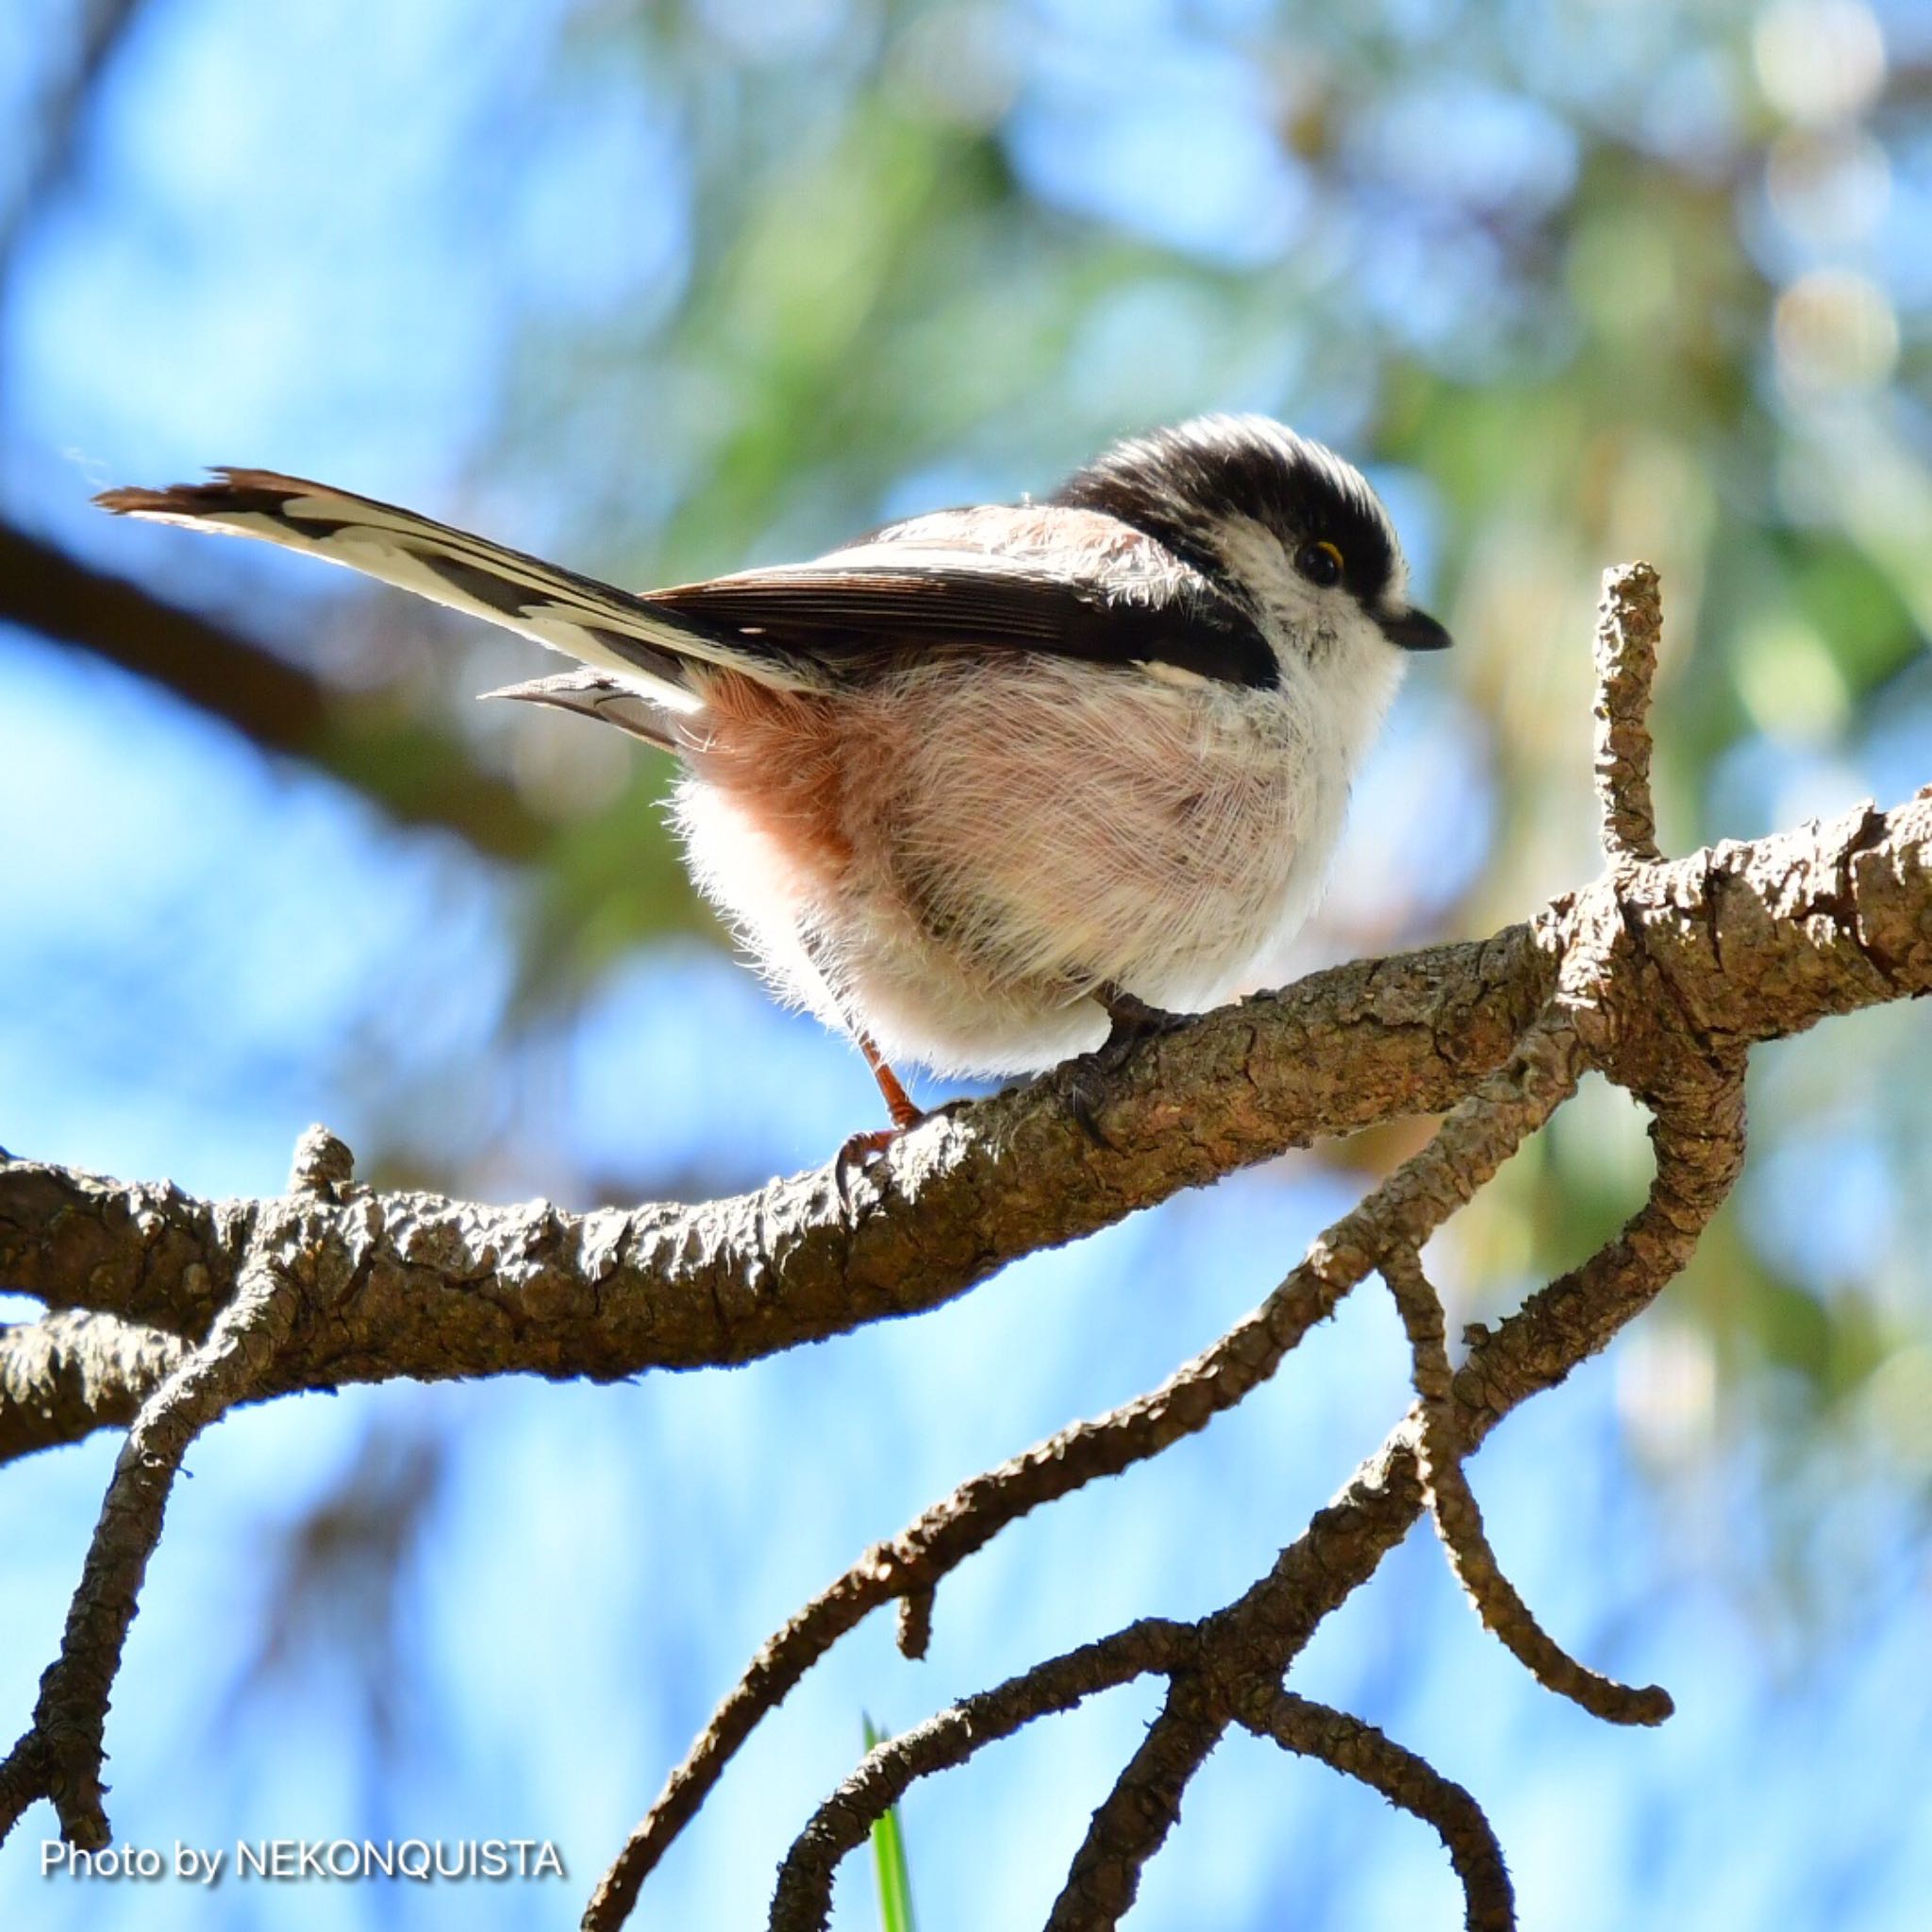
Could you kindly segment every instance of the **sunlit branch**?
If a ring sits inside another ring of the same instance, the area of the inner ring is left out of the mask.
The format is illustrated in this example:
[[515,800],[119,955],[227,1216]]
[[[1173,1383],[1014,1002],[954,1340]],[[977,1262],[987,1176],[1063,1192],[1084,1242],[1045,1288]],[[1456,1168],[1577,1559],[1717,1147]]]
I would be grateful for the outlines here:
[[142,1403],[187,1356],[191,1345],[176,1335],[110,1316],[72,1310],[51,1312],[39,1321],[0,1328],[0,1462],[71,1441],[101,1425],[131,1423]]

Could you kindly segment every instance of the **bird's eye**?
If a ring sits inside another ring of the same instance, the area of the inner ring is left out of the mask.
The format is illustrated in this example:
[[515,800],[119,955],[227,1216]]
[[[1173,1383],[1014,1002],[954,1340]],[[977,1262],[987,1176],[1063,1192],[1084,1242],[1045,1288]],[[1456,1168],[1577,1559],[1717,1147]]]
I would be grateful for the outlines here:
[[1344,562],[1340,549],[1332,542],[1325,540],[1310,540],[1301,545],[1293,558],[1295,568],[1306,578],[1319,587],[1329,587],[1340,581],[1343,574]]

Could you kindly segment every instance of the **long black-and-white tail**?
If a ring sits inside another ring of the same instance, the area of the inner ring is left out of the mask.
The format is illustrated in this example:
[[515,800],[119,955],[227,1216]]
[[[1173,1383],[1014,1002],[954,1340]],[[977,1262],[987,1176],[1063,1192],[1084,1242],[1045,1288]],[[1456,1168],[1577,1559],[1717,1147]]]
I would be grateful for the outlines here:
[[[691,660],[748,671],[769,684],[810,681],[766,654],[734,645],[728,634],[676,615],[649,600],[393,506],[277,473],[225,467],[212,473],[220,481],[156,490],[126,488],[107,491],[94,501],[113,512],[262,540],[322,558],[517,633],[606,673],[675,712],[695,708],[686,666]],[[504,695],[538,695],[531,687]]]

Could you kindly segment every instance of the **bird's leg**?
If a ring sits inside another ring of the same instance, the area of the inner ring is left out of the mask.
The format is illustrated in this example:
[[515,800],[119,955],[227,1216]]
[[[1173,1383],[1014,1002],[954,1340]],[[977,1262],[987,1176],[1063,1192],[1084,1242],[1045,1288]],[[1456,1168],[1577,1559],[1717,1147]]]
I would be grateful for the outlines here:
[[798,931],[801,947],[851,1036],[857,1043],[883,1096],[892,1124],[891,1127],[855,1132],[845,1141],[835,1158],[834,1168],[841,1193],[844,1193],[848,1173],[879,1154],[902,1132],[919,1124],[927,1116],[912,1103],[897,1076],[842,996],[808,928]]
[[895,1074],[869,1035],[861,1030],[856,1033],[857,1043],[870,1069],[885,1101],[895,1131],[902,1131],[916,1125],[926,1117],[925,1112],[912,1103]]
[[847,1138],[835,1159],[834,1167],[841,1195],[850,1171],[882,1153],[901,1133],[924,1121],[928,1116],[911,1102],[900,1081],[869,1035],[861,1029],[854,1027],[854,1037],[883,1096],[893,1124],[891,1127],[858,1131]]

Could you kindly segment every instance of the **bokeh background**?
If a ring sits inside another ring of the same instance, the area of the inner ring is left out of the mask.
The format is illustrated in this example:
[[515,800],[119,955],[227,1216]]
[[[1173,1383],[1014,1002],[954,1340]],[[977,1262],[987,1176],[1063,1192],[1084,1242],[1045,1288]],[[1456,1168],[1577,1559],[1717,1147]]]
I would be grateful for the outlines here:
[[[266,7],[241,0],[31,0],[0,10],[0,1139],[18,1152],[221,1194],[277,1190],[301,1127],[326,1120],[376,1180],[578,1204],[732,1191],[822,1160],[877,1104],[851,1051],[769,1003],[687,889],[659,821],[666,763],[611,732],[469,695],[550,667],[534,649],[298,559],[100,518],[88,493],[237,461],[320,475],[637,584],[792,557],[900,512],[1044,488],[1111,436],[1210,407],[1270,410],[1364,461],[1461,649],[1418,668],[1366,778],[1323,921],[1275,970],[1493,927],[1591,873],[1587,639],[1601,567],[1638,553],[1662,567],[1670,613],[1657,724],[1666,844],[1749,836],[1932,780],[1932,12],[1913,0],[1267,6],[1260,0],[540,0]],[[1008,1274],[945,1311],[748,1369],[617,1387],[387,1387],[240,1414],[197,1446],[153,1570],[110,1720],[114,1822],[134,1845],[342,1835],[555,1839],[567,1886],[189,1888],[42,1880],[42,1807],[0,1857],[0,1922],[24,1926],[560,1924],[762,1635],[859,1550],[977,1468],[1149,1385],[1247,1307],[1412,1135],[1394,1130],[1266,1168]],[[1538,1690],[1481,1634],[1420,1532],[1324,1632],[1293,1681],[1419,1747],[1489,1805],[1534,1926],[1923,1928],[1932,1890],[1932,1034],[1901,1008],[1839,1022],[1755,1060],[1751,1168],[1691,1272],[1612,1353],[1505,1428],[1474,1468],[1506,1565],[1581,1656],[1679,1697],[1660,1734],[1616,1734]],[[1194,1614],[1240,1590],[1379,1439],[1405,1401],[1400,1331],[1367,1289],[1249,1405],[1172,1456],[1013,1530],[941,1592],[932,1660],[902,1663],[883,1623],[849,1641],[763,1731],[645,1895],[644,1925],[756,1924],[783,1846],[858,1755],[861,1709],[889,1728],[1136,1613]],[[1153,1928],[1451,1926],[1458,1899],[1430,1835],[1323,1770],[1232,1740],[1200,1779],[1131,1923]],[[1037,1924],[1153,1696],[1134,1690],[1000,1748],[908,1803],[914,1890],[926,1932]],[[1647,1152],[1628,1104],[1591,1087],[1437,1245],[1458,1317],[1490,1313],[1586,1250],[1640,1198]],[[0,1484],[0,1710],[21,1724],[58,1631],[115,1445],[106,1437],[7,1471]],[[837,1923],[876,1924],[869,1874],[853,1861]]]

